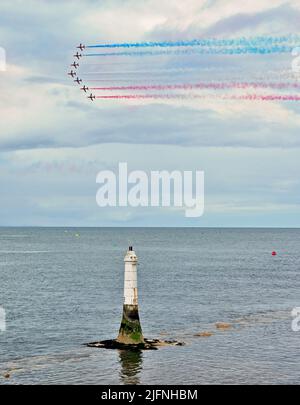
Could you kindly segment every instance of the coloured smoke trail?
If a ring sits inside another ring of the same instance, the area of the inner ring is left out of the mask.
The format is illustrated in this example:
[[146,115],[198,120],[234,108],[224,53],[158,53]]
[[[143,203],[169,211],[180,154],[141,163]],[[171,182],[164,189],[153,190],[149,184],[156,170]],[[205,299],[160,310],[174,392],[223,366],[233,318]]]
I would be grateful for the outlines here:
[[[81,50],[75,55],[79,64],[73,63],[75,71],[67,73],[80,85],[90,100],[162,100],[188,100],[199,99],[234,100],[276,102],[300,102],[300,80],[295,75],[292,68],[288,69],[287,62],[291,65],[294,51],[300,44],[300,35],[285,35],[276,37],[272,36],[229,38],[218,38],[170,41],[161,41],[106,43],[76,47]],[[133,69],[137,66],[142,66],[142,69]],[[93,59],[97,63],[90,63]],[[88,52],[95,49],[94,53]]]
[[248,38],[243,37],[232,39],[200,39],[176,41],[145,42],[127,43],[102,44],[96,45],[89,45],[85,48],[152,48],[163,47],[161,48],[170,47],[186,47],[188,46],[193,47],[206,46],[204,47],[229,46],[237,46],[235,47],[246,46],[253,47],[270,46],[285,43],[294,44],[294,46],[300,43],[300,36],[296,35],[286,35],[288,36],[274,37],[263,37],[263,36]]
[[99,57],[126,56],[141,57],[145,56],[182,55],[232,55],[253,54],[257,54],[264,55],[280,53],[292,53],[294,46],[276,46],[278,45],[270,47],[254,47],[250,46],[246,47],[230,48],[210,48],[190,49],[168,50],[156,51],[158,50],[135,51],[115,52],[93,53],[87,53],[82,56],[89,57]]
[[112,91],[143,90],[141,91],[156,90],[164,91],[167,90],[186,90],[209,89],[217,90],[234,89],[245,89],[249,88],[260,89],[285,89],[291,88],[292,89],[300,89],[300,82],[288,83],[284,83],[280,82],[276,83],[248,82],[232,82],[224,83],[207,83],[185,84],[163,85],[140,85],[120,86],[98,87],[91,87],[90,90]]
[[208,95],[195,95],[173,94],[154,94],[140,95],[130,94],[128,95],[106,95],[96,96],[96,99],[100,99],[107,100],[111,99],[120,100],[141,100],[152,99],[156,100],[163,99],[180,99],[184,100],[201,99],[210,99],[233,100],[258,101],[288,101],[293,102],[300,101],[300,96],[292,95],[259,95],[255,94],[239,95],[216,95],[212,94]]

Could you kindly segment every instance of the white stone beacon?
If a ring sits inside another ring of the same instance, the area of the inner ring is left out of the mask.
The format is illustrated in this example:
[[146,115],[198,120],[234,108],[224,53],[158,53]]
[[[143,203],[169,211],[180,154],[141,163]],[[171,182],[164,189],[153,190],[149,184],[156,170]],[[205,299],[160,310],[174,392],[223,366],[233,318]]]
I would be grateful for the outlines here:
[[138,259],[136,254],[131,245],[125,256],[124,260],[125,264],[124,285],[124,305],[138,305],[138,300],[137,277],[137,267]]
[[144,344],[144,339],[140,323],[138,307],[137,271],[137,265],[138,261],[136,253],[130,245],[124,259],[125,264],[124,283],[124,295],[123,314],[117,342],[128,345],[133,344],[135,345]]
[[177,342],[172,340],[164,341],[157,339],[146,339],[144,338],[139,316],[137,280],[137,270],[138,258],[132,246],[129,246],[124,259],[125,266],[124,277],[124,298],[122,318],[117,338],[112,340],[105,340],[98,342],[93,342],[86,345],[89,347],[102,347],[110,349],[116,349],[120,350],[120,355],[125,352],[124,363],[128,362],[128,352],[130,356],[138,350],[155,350],[161,346],[182,346],[183,342]]

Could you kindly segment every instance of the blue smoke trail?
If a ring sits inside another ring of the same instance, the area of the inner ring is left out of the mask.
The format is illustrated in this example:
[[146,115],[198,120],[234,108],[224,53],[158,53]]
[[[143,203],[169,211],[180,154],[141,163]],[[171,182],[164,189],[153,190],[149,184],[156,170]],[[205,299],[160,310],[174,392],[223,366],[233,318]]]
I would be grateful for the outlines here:
[[264,36],[246,38],[244,37],[232,39],[199,39],[179,41],[144,42],[128,43],[99,44],[97,45],[89,45],[85,48],[134,48],[157,47],[179,47],[188,46],[192,47],[197,46],[238,46],[236,47],[245,46],[253,47],[266,46],[271,46],[286,43],[296,43],[300,44],[300,35],[286,35],[288,36],[274,37],[262,37]]
[[183,54],[191,55],[195,54],[210,55],[230,55],[253,54],[259,54],[264,55],[278,53],[291,53],[295,47],[285,46],[273,46],[269,48],[261,47],[263,48],[255,47],[231,48],[204,48],[195,50],[195,49],[178,50],[154,51],[144,51],[136,52],[132,51],[118,52],[92,53],[82,55],[87,57],[98,56],[104,57],[111,56],[145,56],[168,55],[185,55]]

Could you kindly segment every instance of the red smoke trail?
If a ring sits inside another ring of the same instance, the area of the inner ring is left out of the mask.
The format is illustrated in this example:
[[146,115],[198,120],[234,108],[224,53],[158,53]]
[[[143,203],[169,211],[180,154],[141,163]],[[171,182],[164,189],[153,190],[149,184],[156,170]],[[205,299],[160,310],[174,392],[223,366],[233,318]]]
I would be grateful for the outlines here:
[[138,100],[147,99],[176,99],[181,98],[184,96],[178,95],[166,95],[168,94],[162,95],[158,95],[150,94],[152,95],[147,94],[149,95],[108,95],[96,96],[97,99],[140,99]]
[[222,90],[235,88],[236,89],[240,89],[253,88],[257,89],[261,88],[266,89],[266,88],[281,89],[291,88],[296,89],[300,89],[300,82],[290,83],[276,83],[248,82],[229,82],[227,83],[206,83],[186,84],[164,85],[138,85],[120,86],[98,87],[92,87],[91,90],[112,91],[119,91],[128,90],[132,91],[137,90],[141,90],[145,91],[152,90],[158,90],[162,91],[171,90],[188,90],[205,89]]
[[230,96],[231,101],[232,100],[237,100],[262,101],[300,101],[300,96],[294,95],[254,95],[248,94],[250,95],[234,96]]
[[300,96],[294,95],[263,95],[249,94],[237,96],[233,95],[229,96],[225,95],[192,95],[170,94],[160,94],[135,95],[131,94],[129,95],[106,95],[96,96],[97,99],[104,99],[133,100],[156,99],[209,99],[234,100],[260,101],[300,101]]

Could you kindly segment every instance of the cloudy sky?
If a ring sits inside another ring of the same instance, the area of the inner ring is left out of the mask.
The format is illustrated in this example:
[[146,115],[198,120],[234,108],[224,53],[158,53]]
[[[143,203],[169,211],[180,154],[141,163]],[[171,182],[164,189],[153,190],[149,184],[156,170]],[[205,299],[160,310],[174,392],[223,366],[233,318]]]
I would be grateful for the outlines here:
[[[7,70],[0,72],[0,188],[0,226],[259,226],[273,226],[288,227],[300,226],[300,158],[300,109],[296,103],[202,100],[97,101],[93,103],[87,101],[66,75],[77,43],[98,43],[152,41],[204,38],[229,38],[258,35],[278,36],[297,33],[300,19],[300,1],[266,0],[246,0],[242,2],[229,0],[80,0],[76,1],[48,0],[0,0],[0,46],[7,52]],[[162,208],[158,209],[126,208],[103,209],[96,205],[96,175],[102,169],[116,170],[119,162],[128,162],[129,170],[204,170],[206,179],[205,214],[201,218],[187,219],[181,210]],[[242,57],[239,62],[246,80],[254,73],[265,75],[273,69],[292,70],[293,55],[286,54],[281,56]],[[229,63],[227,57],[213,60],[220,70]],[[210,62],[203,57],[193,61],[205,70]],[[177,60],[167,61],[176,67]]]

